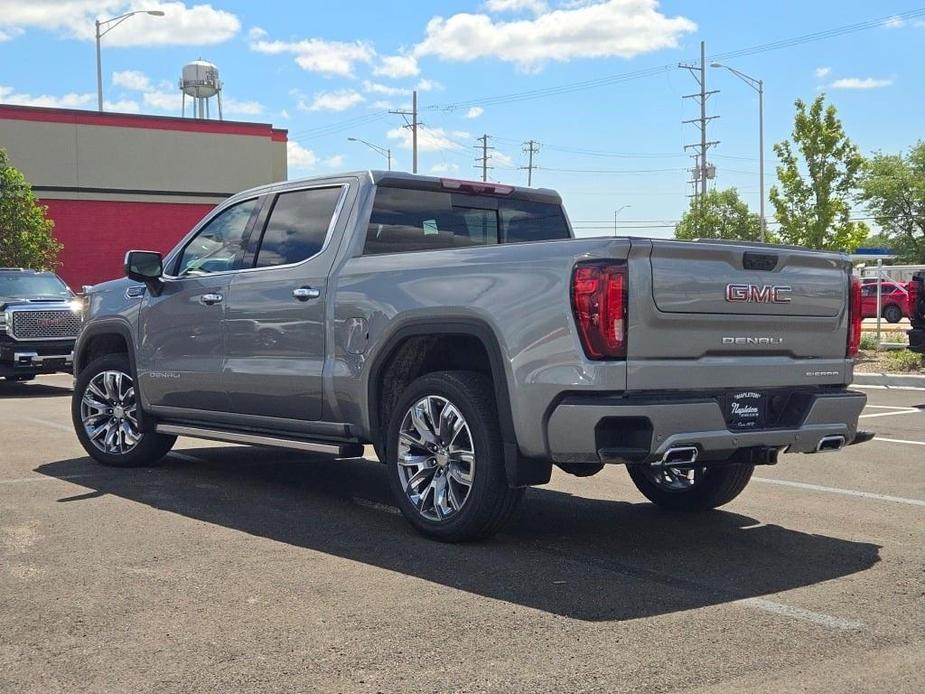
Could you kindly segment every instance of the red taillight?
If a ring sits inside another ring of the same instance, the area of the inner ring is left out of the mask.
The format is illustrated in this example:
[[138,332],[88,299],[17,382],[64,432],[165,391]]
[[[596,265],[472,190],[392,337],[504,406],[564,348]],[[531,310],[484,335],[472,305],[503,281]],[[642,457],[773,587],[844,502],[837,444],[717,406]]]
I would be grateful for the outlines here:
[[573,308],[583,347],[588,358],[596,360],[625,357],[627,352],[627,269],[625,263],[587,263],[576,266],[572,284],[572,298]]
[[846,357],[853,357],[857,355],[860,344],[862,323],[861,296],[861,281],[857,276],[851,275],[849,291],[849,324]]

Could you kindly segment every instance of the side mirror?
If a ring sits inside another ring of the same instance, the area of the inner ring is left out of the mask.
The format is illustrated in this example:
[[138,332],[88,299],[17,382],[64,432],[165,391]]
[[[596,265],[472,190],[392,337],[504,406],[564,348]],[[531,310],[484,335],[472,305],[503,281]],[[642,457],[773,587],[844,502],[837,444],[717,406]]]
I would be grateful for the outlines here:
[[162,257],[160,253],[152,251],[142,251],[134,250],[127,253],[125,257],[125,276],[132,280],[143,283],[153,290],[160,288],[163,271]]

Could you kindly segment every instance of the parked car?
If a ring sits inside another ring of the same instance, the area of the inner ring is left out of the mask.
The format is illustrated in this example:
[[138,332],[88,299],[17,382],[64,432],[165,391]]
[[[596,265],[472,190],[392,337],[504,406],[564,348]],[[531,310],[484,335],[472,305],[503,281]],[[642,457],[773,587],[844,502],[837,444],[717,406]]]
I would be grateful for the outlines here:
[[911,350],[918,353],[925,353],[925,272],[918,272],[913,277],[908,286],[909,296],[909,309],[911,328],[908,332],[909,341]]
[[81,305],[67,285],[54,273],[18,268],[0,268],[0,376],[9,381],[30,381],[38,374],[71,371],[74,345],[81,321]]
[[450,542],[490,535],[510,517],[528,485],[548,483],[553,465],[576,476],[591,476],[608,464],[625,465],[641,493],[668,510],[702,511],[728,503],[747,486],[755,465],[774,464],[780,451],[819,453],[870,439],[856,427],[867,397],[849,389],[861,328],[860,282],[852,279],[848,256],[761,244],[629,238],[575,238],[555,191],[382,172],[361,172],[271,185],[238,194],[214,210],[166,258],[155,252],[133,251],[126,256],[126,279],[94,286],[76,352],[76,381],[72,409],[74,428],[87,453],[104,465],[129,466],[155,463],[183,436],[353,456],[374,445],[401,512],[421,533]]
[[[904,317],[909,317],[909,295],[906,286],[902,283],[891,281],[883,281],[881,285],[881,315],[888,323],[897,323]],[[875,279],[873,282],[865,282],[861,289],[862,295],[862,312],[864,318],[875,318],[877,314],[877,283]]]

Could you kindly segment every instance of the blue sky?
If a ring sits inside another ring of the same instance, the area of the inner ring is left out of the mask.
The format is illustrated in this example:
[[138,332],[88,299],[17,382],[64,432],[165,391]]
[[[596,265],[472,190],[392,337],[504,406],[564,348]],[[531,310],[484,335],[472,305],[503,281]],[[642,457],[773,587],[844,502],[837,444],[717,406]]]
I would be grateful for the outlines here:
[[[361,138],[392,149],[395,168],[410,169],[409,143],[400,118],[385,111],[410,105],[409,89],[417,87],[423,123],[420,172],[475,179],[475,138],[485,133],[493,136],[493,179],[525,184],[523,141],[540,142],[534,184],[559,189],[581,234],[610,230],[618,208],[621,233],[666,236],[687,205],[689,161],[682,146],[699,138],[695,128],[680,121],[696,116],[694,103],[680,98],[698,89],[689,73],[676,69],[653,70],[647,76],[552,94],[542,91],[695,60],[703,39],[711,56],[875,19],[894,17],[871,28],[723,61],[765,81],[767,185],[774,183],[772,144],[790,133],[794,98],[811,99],[822,89],[838,107],[847,131],[864,152],[901,150],[922,137],[925,15],[895,18],[925,7],[925,2],[807,1],[505,0],[459,0],[443,2],[243,2],[216,0],[212,3],[105,0],[0,0],[0,102],[95,109],[93,21],[133,9],[163,9],[166,17],[133,16],[103,39],[104,87],[109,110],[179,115],[177,80],[184,62],[201,57],[218,64],[225,87],[226,118],[267,122],[290,130],[290,177],[385,165],[385,159],[346,137]],[[717,168],[716,186],[736,186],[755,210],[758,203],[757,96],[726,71],[710,70],[708,87],[722,90],[710,100],[710,138],[722,141],[710,158]],[[509,98],[538,89],[539,98]]]

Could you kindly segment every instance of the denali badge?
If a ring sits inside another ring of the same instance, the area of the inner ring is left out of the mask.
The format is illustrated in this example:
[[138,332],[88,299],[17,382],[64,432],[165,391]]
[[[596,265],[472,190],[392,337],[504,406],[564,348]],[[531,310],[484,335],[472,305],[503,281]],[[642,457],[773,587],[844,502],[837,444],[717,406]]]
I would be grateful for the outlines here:
[[760,336],[742,336],[740,337],[722,337],[722,344],[727,345],[745,345],[749,344],[762,345],[777,345],[783,343],[783,337]]
[[793,289],[789,286],[742,284],[731,283],[726,285],[725,296],[727,302],[736,303],[771,303],[782,304],[791,302],[790,294]]

